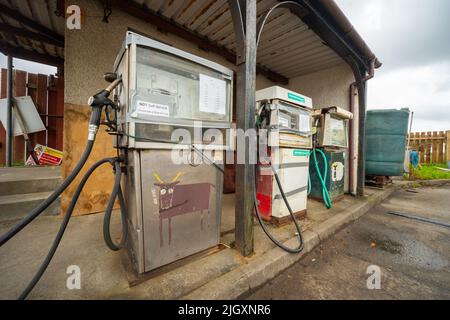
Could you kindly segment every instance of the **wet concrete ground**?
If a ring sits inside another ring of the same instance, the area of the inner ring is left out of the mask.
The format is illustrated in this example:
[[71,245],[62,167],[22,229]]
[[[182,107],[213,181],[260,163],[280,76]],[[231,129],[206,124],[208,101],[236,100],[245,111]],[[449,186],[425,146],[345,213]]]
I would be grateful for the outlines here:
[[[103,214],[72,217],[59,248],[44,275],[30,295],[29,299],[167,299],[181,296],[221,276],[247,262],[233,249],[226,249],[202,259],[196,259],[170,271],[161,274],[134,287],[130,288],[119,253],[111,251],[105,246],[102,235]],[[61,217],[41,216],[0,249],[0,299],[15,299],[33,276],[47,253],[61,223]],[[355,206],[364,204],[369,199],[359,199],[347,196],[331,210],[327,210],[322,202],[308,201],[308,219],[301,222],[303,230],[309,229]],[[234,242],[235,195],[224,195],[222,207],[221,241],[225,248]],[[255,254],[251,259],[256,259],[274,247],[255,221]],[[72,265],[79,266],[82,274],[80,290],[67,290],[66,283],[68,277],[67,268]],[[291,223],[281,228],[269,228],[279,241],[286,241],[295,235],[295,226]],[[114,213],[111,224],[111,230],[116,242],[120,240],[121,228],[119,211]],[[0,222],[0,235],[7,231],[16,221]],[[378,190],[369,190],[368,194],[379,196],[382,192]]]
[[[385,212],[395,211],[433,219],[450,224],[450,186],[437,188],[426,188],[407,191],[403,190],[397,192],[382,204],[374,208],[358,221],[344,229],[318,247],[293,266],[252,294],[247,298],[252,299],[380,299],[386,300],[397,299],[450,299],[450,229],[443,227],[389,215]],[[375,265],[381,268],[381,290],[371,290],[367,289],[367,267]]]

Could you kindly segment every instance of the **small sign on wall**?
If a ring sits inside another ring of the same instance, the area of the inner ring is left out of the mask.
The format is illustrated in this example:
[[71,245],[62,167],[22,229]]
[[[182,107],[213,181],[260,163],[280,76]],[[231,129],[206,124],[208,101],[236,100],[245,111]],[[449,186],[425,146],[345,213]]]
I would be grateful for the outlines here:
[[[47,130],[41,118],[33,101],[30,96],[24,96],[22,97],[15,97],[14,100],[15,105],[18,107],[28,134]],[[4,127],[6,128],[6,119],[7,99],[0,99],[0,119]],[[13,112],[13,136],[19,136],[24,134],[21,127]]]
[[61,164],[63,157],[63,152],[62,152],[58,150],[41,145],[37,144],[34,150],[39,161],[39,163],[37,164],[35,162],[31,156],[28,159],[26,164],[31,166],[35,165],[45,165],[57,166]]

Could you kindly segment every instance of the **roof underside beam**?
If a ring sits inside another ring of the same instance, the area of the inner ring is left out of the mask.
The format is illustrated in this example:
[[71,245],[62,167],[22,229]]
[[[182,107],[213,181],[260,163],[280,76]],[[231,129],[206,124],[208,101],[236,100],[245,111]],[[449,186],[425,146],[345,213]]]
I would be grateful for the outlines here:
[[64,48],[64,41],[56,40],[43,34],[37,33],[26,29],[14,27],[3,23],[0,23],[0,32],[3,32],[22,37],[27,39],[34,40],[42,42]]
[[[213,52],[223,57],[231,62],[236,63],[236,55],[225,47],[219,45],[209,40],[208,38],[193,32],[180,25],[175,22],[157,14],[149,9],[139,5],[131,1],[121,0],[112,0],[112,6],[145,21],[152,24],[162,31],[174,34],[197,45],[204,50]],[[257,72],[263,75],[272,81],[285,85],[288,84],[288,78],[273,71],[263,66],[259,65],[257,67]]]
[[20,47],[13,46],[4,41],[0,41],[0,51],[6,55],[10,55],[16,58],[18,58],[32,61],[58,67],[64,67],[64,59],[45,54],[37,53],[39,52],[24,49]]
[[7,6],[0,4],[0,13],[9,17],[35,30],[40,33],[46,37],[54,40],[60,43],[64,43],[64,36],[63,36],[48,28],[42,25],[36,21],[27,17],[23,15],[19,12]]

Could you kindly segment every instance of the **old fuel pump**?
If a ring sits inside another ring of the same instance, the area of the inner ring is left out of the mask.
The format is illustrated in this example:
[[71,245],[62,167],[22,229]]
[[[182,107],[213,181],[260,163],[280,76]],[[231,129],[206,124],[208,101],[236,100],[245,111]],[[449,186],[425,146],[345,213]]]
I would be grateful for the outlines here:
[[[257,108],[257,122],[260,130],[265,129],[264,134],[268,134],[268,155],[271,164],[277,168],[282,187],[289,203],[296,216],[305,216],[307,208],[308,172],[309,161],[312,145],[312,100],[305,96],[277,86],[261,90],[256,92]],[[277,224],[281,224],[291,221],[290,213],[283,199],[281,192],[271,168],[262,162],[259,163],[257,174],[257,195],[259,212],[264,220],[271,221]]]
[[332,202],[340,199],[344,194],[345,171],[349,141],[348,136],[348,124],[349,120],[353,119],[353,114],[339,107],[332,107],[315,110],[313,115],[316,132],[314,136],[314,149],[311,156],[310,163],[310,189],[309,196],[314,199],[323,200],[328,208],[331,208]]
[[118,145],[126,160],[128,172],[124,180],[124,191],[127,213],[129,240],[126,248],[130,259],[139,273],[147,272],[219,244],[221,216],[221,199],[224,174],[208,163],[201,162],[202,157],[193,148],[201,149],[207,144],[209,155],[215,163],[222,163],[226,141],[208,139],[211,132],[221,133],[231,127],[233,71],[220,65],[134,33],[128,31],[123,47],[116,60],[115,71],[123,79],[116,91],[120,107],[118,111]]

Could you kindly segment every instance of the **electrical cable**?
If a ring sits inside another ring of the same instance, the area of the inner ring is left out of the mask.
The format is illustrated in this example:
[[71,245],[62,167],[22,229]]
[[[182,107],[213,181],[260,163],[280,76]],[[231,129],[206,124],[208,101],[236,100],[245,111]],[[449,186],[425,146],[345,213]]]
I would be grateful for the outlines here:
[[95,163],[84,175],[80,183],[77,188],[71,201],[69,207],[58,232],[47,255],[45,259],[32,279],[25,289],[19,297],[19,300],[24,300],[32,290],[41,278],[46,270],[54,255],[60,243],[69,222],[78,199],[86,183],[92,174],[97,168],[106,163],[113,164],[119,160],[115,158],[106,158]]
[[94,143],[94,141],[89,140],[83,153],[79,161],[73,170],[70,174],[54,192],[44,201],[37,207],[28,213],[26,217],[4,234],[0,238],[0,247],[6,243],[13,237],[30,223],[52,204],[72,182],[79,173],[85,164],[88,158],[91,153]]

